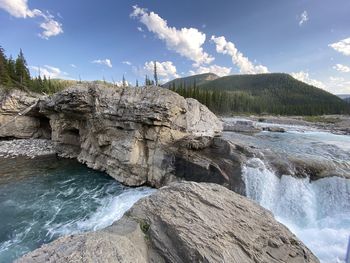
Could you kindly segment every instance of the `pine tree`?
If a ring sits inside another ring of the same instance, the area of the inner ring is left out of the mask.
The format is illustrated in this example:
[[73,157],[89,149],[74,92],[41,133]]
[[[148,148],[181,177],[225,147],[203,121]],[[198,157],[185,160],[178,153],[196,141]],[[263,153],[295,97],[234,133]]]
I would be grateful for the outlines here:
[[152,62],[154,63],[154,81],[156,86],[158,86],[158,82],[157,67],[157,62],[156,61]]
[[8,73],[11,79],[11,80],[16,81],[17,80],[16,71],[15,61],[13,60],[12,56],[10,56],[7,61],[7,65]]
[[15,66],[16,70],[16,75],[19,82],[21,84],[25,86],[29,86],[30,82],[30,75],[29,71],[27,67],[27,63],[25,59],[21,48],[20,51],[20,52],[16,60]]
[[136,87],[139,87],[139,84],[137,79],[136,82]]
[[0,45],[0,85],[5,85],[3,86],[7,87],[11,86],[11,79],[8,70],[7,60],[5,54],[4,55],[4,50]]
[[126,87],[126,82],[125,77],[123,74],[122,82],[122,86],[125,87]]

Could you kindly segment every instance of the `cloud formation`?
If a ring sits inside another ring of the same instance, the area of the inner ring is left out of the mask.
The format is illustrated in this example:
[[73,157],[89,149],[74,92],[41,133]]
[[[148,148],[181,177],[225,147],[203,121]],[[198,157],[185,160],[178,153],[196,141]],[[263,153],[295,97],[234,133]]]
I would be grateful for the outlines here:
[[232,68],[230,67],[226,67],[215,65],[212,65],[208,66],[201,66],[195,69],[196,70],[191,70],[189,71],[190,75],[193,75],[207,73],[213,73],[221,77],[222,76],[226,76],[230,74]]
[[345,73],[349,73],[350,71],[350,67],[345,65],[339,64],[335,64],[337,65],[333,66],[333,70],[334,69],[341,72]]
[[178,30],[174,27],[169,27],[166,20],[165,20],[157,14],[153,12],[149,12],[143,8],[139,8],[137,5],[133,6],[133,12],[129,15],[133,18],[138,19],[141,23],[145,25],[150,32],[154,33],[157,37],[165,42],[168,49],[174,51],[182,56],[187,58],[193,61],[195,66],[199,66],[203,64],[208,64],[212,62],[214,58],[204,51],[202,47],[206,39],[206,35],[195,28],[182,28]]
[[112,63],[110,59],[96,59],[98,60],[93,60],[91,63],[97,64],[104,65],[110,68],[112,68]]
[[44,77],[53,79],[54,78],[67,78],[68,73],[61,71],[59,68],[47,65],[42,66],[44,67],[30,66],[29,68],[35,72],[36,72],[39,77],[39,74],[42,78]]
[[310,77],[308,72],[301,71],[299,72],[292,72],[291,74],[295,79],[299,80],[308,84],[322,89],[326,89],[326,85],[322,82],[311,78]]
[[301,26],[309,20],[309,17],[307,11],[305,11],[307,10],[303,11],[299,18],[300,19],[299,22],[299,26]]
[[[162,82],[166,82],[170,80],[171,79],[180,77],[178,73],[175,65],[172,64],[174,63],[170,61],[158,62],[157,60],[156,64],[157,68],[157,73],[158,77]],[[150,62],[145,62],[143,69],[145,72],[145,74],[149,74],[148,75],[153,77],[154,69],[154,62],[152,61],[148,61]]]
[[350,56],[350,37],[348,38],[347,38],[331,44],[328,46],[339,52],[347,56]]
[[0,8],[4,10],[14,17],[19,18],[24,18],[24,19],[28,18],[41,17],[44,21],[40,24],[40,28],[44,30],[38,35],[44,39],[48,39],[53,36],[56,36],[63,33],[63,29],[62,24],[55,20],[55,17],[48,12],[44,12],[38,9],[29,9],[27,2],[27,0],[0,0]]
[[231,56],[232,61],[239,69],[240,73],[244,74],[248,74],[269,73],[268,68],[262,65],[255,65],[236,48],[234,43],[227,41],[226,40],[224,36],[219,37],[213,36],[212,35],[211,39],[216,45],[216,50],[218,53],[225,54]]
[[122,61],[122,63],[130,66],[131,65],[133,64],[129,61]]
[[336,94],[349,94],[350,92],[350,81],[345,79],[342,77],[335,77],[331,76],[330,78],[329,76],[329,81],[328,86],[332,88],[332,92],[333,92]]

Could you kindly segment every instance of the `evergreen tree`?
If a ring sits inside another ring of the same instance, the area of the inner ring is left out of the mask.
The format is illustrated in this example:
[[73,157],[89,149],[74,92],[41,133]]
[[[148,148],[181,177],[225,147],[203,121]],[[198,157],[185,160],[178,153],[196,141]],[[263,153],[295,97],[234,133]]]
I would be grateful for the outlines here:
[[125,77],[123,74],[122,82],[122,86],[125,87],[126,87],[126,82]]
[[136,82],[136,87],[139,87],[139,84],[137,79]]
[[158,86],[158,82],[157,67],[157,62],[156,61],[152,62],[154,63],[154,81],[156,86]]
[[12,57],[13,56],[10,56],[7,61],[7,65],[8,73],[11,79],[12,80],[14,80],[19,81],[17,80],[16,69],[15,62]]
[[27,67],[27,63],[25,59],[21,48],[20,51],[15,63],[16,72],[16,76],[20,84],[24,85],[25,86],[29,86],[30,82],[30,75],[29,70]]
[[3,86],[7,87],[11,86],[11,79],[8,70],[7,60],[5,54],[4,55],[4,50],[0,45],[0,85],[5,85]]

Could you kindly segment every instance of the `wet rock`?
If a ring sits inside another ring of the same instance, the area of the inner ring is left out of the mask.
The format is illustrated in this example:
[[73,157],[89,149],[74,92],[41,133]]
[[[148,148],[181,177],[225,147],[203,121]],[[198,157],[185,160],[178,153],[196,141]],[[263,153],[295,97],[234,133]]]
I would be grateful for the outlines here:
[[287,131],[284,129],[285,128],[274,126],[270,126],[268,127],[264,127],[263,130],[271,132],[278,132],[283,133]]
[[186,182],[174,184],[162,188],[154,194],[139,201],[125,214],[123,218],[104,230],[78,235],[63,237],[28,254],[21,258],[16,262],[145,262],[250,262],[254,263],[267,262],[291,262],[296,263],[319,262],[312,252],[285,227],[276,221],[271,213],[253,202],[221,186],[214,184]]

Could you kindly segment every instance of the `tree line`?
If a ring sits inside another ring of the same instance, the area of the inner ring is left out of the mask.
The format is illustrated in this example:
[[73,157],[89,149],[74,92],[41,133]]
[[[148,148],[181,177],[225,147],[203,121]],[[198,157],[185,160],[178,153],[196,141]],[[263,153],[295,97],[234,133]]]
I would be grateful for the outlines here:
[[58,91],[64,88],[68,83],[64,81],[63,82],[56,80],[51,80],[49,76],[48,78],[44,75],[42,78],[40,74],[36,77],[31,77],[29,69],[25,58],[22,50],[21,49],[16,59],[13,59],[11,55],[9,58],[6,57],[4,49],[0,46],[0,85],[6,89],[11,89],[16,88],[23,89],[29,91],[51,93]]
[[[34,77],[31,76],[27,63],[21,48],[16,59],[11,56],[7,57],[5,54],[5,50],[0,46],[0,86],[8,90],[16,88],[23,89],[27,91],[31,91],[41,93],[46,93],[51,94],[55,92],[59,91],[75,83],[82,83],[82,82],[79,76],[79,81],[62,80],[58,79],[52,79],[48,76],[40,74],[40,69],[38,76]],[[144,86],[159,86],[159,83],[157,69],[157,63],[158,62],[154,61],[154,70],[153,75],[154,79],[151,79],[147,74],[145,78]],[[111,83],[107,82],[103,77],[103,84],[114,87],[118,86],[115,82]],[[125,87],[130,85],[125,78],[124,74],[122,80],[121,86]],[[140,85],[137,79],[135,85],[137,87]],[[94,81],[97,83],[102,83],[99,81]]]
[[[188,84],[184,82],[177,85],[173,82],[170,89],[176,92],[180,95],[186,98],[193,98],[205,105],[213,112],[220,115],[229,115],[235,113],[244,113],[286,115],[313,115],[350,113],[350,107],[346,107],[341,101],[334,101],[323,94],[318,94],[316,91],[310,98],[310,91],[305,91],[301,86],[299,92],[291,91],[287,88],[283,88],[282,84],[265,89],[256,90],[249,89],[231,90],[220,87],[210,87],[208,84],[206,88],[201,85],[197,86],[195,79],[192,85]],[[294,84],[299,85],[299,83],[292,83]]]

